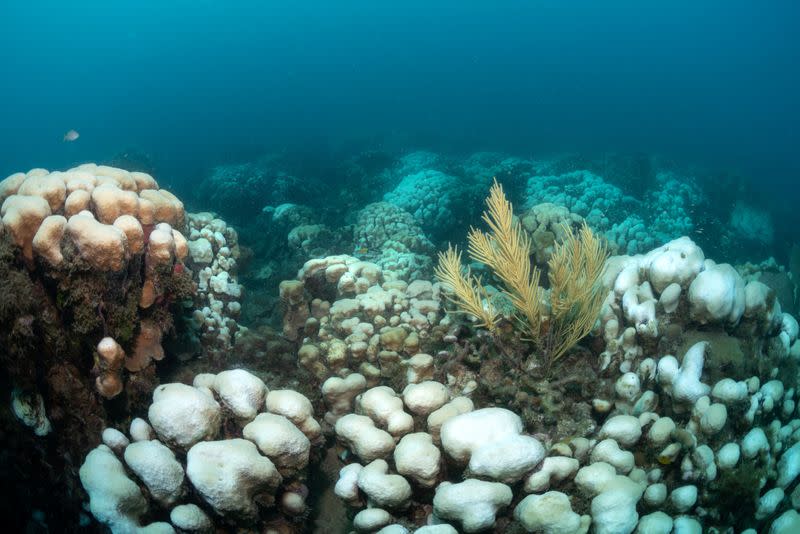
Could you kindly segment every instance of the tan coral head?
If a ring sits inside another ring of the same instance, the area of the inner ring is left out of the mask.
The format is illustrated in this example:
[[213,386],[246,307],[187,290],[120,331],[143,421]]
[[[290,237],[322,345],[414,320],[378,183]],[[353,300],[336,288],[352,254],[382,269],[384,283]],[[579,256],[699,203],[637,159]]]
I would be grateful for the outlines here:
[[[34,169],[25,173],[15,173],[0,181],[0,215],[12,238],[31,268],[36,257],[43,258],[50,267],[63,267],[65,250],[63,240],[71,240],[81,261],[94,270],[118,272],[124,269],[133,256],[146,252],[154,264],[166,264],[176,257],[180,260],[186,257],[188,250],[186,239],[174,227],[182,228],[186,217],[183,205],[173,194],[160,188],[154,178],[147,173],[130,172],[123,169],[88,163],[63,172]],[[162,229],[155,236],[154,250],[145,250],[147,232],[142,227]],[[62,218],[67,220],[65,229]]]

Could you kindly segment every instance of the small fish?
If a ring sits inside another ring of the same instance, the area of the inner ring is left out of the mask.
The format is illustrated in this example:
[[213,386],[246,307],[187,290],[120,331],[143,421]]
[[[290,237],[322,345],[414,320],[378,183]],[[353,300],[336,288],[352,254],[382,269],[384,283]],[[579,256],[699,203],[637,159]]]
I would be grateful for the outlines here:
[[356,249],[355,253],[359,255],[364,255],[368,253],[368,248],[364,246],[360,247],[361,248]]
[[72,129],[71,128],[63,137],[63,141],[66,142],[72,142],[78,139],[80,135],[76,130]]

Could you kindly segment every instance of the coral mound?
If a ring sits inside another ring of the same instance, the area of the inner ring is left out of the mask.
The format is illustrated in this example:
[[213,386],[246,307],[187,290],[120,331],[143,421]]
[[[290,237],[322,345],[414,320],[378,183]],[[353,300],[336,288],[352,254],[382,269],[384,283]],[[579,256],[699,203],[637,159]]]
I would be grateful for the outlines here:
[[[53,489],[51,483],[67,484],[77,468],[71,462],[84,454],[107,419],[119,417],[121,411],[143,404],[157,382],[152,361],[165,357],[161,339],[172,332],[175,309],[195,292],[190,273],[182,267],[189,250],[184,235],[185,214],[183,204],[150,175],[102,165],[85,164],[63,172],[39,169],[13,174],[0,182],[2,229],[0,237],[0,278],[4,285],[0,305],[0,329],[1,359],[6,372],[4,386],[14,390],[17,417],[39,435],[48,434],[52,447],[49,453],[23,443],[32,433],[20,433],[13,449],[26,448],[24,472],[37,473],[44,479],[36,491],[64,494],[63,506],[68,507],[72,493],[66,488]],[[66,474],[54,477],[52,469]],[[52,466],[53,457],[61,463]]]
[[[304,483],[309,456],[318,454],[318,426],[311,413],[311,403],[299,393],[289,390],[270,391],[258,377],[244,370],[238,369],[219,373],[196,375],[193,386],[175,383],[160,386],[154,393],[148,421],[135,419],[128,434],[113,428],[104,429],[102,443],[88,453],[80,470],[80,480],[89,497],[89,512],[114,532],[132,532],[141,530],[211,532],[214,524],[234,530],[245,528],[259,520],[267,521],[276,527],[291,528],[294,518],[305,514],[308,489]],[[154,512],[161,513],[171,521],[142,524]]]

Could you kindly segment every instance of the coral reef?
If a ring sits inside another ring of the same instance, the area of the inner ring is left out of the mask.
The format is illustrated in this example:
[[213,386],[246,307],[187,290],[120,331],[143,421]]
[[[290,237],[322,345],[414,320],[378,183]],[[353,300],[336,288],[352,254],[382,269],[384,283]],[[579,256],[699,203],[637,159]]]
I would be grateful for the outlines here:
[[447,235],[455,229],[467,225],[470,221],[467,214],[475,212],[470,207],[475,205],[480,197],[478,192],[483,188],[483,184],[476,184],[462,180],[455,176],[434,169],[425,169],[414,173],[405,175],[395,187],[384,195],[384,200],[401,208],[412,214],[425,232],[437,239]]
[[409,213],[394,205],[386,202],[380,202],[367,205],[358,213],[357,221],[353,228],[355,251],[362,259],[376,263],[390,278],[411,281],[429,277],[432,271],[432,265],[430,254],[434,247],[415,220]]
[[308,491],[305,481],[310,458],[319,454],[320,428],[314,419],[311,401],[293,390],[270,390],[257,376],[239,369],[215,374],[197,374],[192,386],[176,383],[164,384],[155,389],[147,420],[134,418],[128,434],[109,426],[102,432],[102,443],[89,452],[80,469],[80,480],[89,497],[89,512],[113,532],[158,531],[212,532],[215,525],[235,530],[246,528],[260,521],[282,531],[293,531],[295,522],[306,514]]
[[260,212],[265,205],[277,206],[284,203],[301,202],[307,199],[314,199],[324,187],[324,183],[307,176],[300,178],[293,171],[289,162],[283,157],[277,154],[270,154],[248,163],[217,166],[197,187],[197,202],[205,209],[212,210],[221,214],[227,219],[239,224],[246,223]]
[[[39,169],[10,176],[2,182],[2,213],[7,235],[19,252],[17,259],[25,265],[27,276],[9,274],[9,280],[18,280],[30,288],[10,288],[9,295],[37,293],[37,302],[27,304],[43,310],[51,309],[48,328],[58,330],[68,339],[53,348],[61,354],[59,360],[70,361],[70,354],[76,354],[76,361],[86,361],[85,354],[95,354],[96,389],[106,398],[116,397],[123,389],[121,370],[123,364],[130,373],[141,371],[153,360],[163,357],[159,339],[172,326],[171,305],[192,295],[181,263],[188,254],[186,239],[178,229],[184,224],[183,205],[170,193],[161,189],[150,175],[91,164],[85,164],[65,172],[49,172]],[[31,370],[11,376],[31,388],[30,379],[38,373]],[[17,317],[7,317],[12,324],[25,311],[16,306]],[[30,334],[33,339],[36,324],[29,324]],[[32,357],[29,365],[35,368],[37,359]],[[15,366],[24,359],[16,355]],[[49,312],[41,311],[43,319]]]
[[[800,416],[797,399],[800,335],[797,319],[797,263],[768,245],[771,226],[752,203],[712,208],[696,171],[644,156],[520,158],[487,151],[457,158],[419,151],[396,157],[384,152],[363,152],[330,171],[279,156],[216,168],[197,190],[198,213],[190,213],[148,174],[88,163],[61,173],[35,169],[0,180],[0,385],[9,395],[0,412],[0,470],[14,492],[3,504],[8,531],[167,532],[512,532],[795,532],[800,521]],[[464,266],[456,247],[443,254],[435,280],[432,255],[448,241],[467,247],[473,262]],[[490,198],[480,231],[481,199],[495,178]],[[511,202],[526,208],[514,215]]]
[[[588,425],[576,433],[536,418],[521,417],[513,410],[480,406],[482,387],[459,398],[440,382],[426,381],[405,387],[401,394],[380,384],[369,389],[365,377],[353,374],[323,389],[338,441],[355,455],[341,470],[335,493],[357,513],[355,521],[372,525],[368,530],[392,524],[410,530],[426,516],[429,524],[448,524],[466,532],[509,530],[513,523],[530,532],[634,532],[669,532],[672,528],[707,529],[780,527],[792,523],[795,512],[784,497],[797,489],[796,363],[800,348],[795,319],[781,312],[768,290],[754,282],[745,285],[736,271],[718,268],[686,237],[638,257],[611,257],[605,277],[608,296],[601,322],[606,346],[591,379],[600,387],[579,389],[574,402],[584,403]],[[724,362],[731,349],[720,343],[718,331],[739,337],[748,353],[736,366]],[[517,375],[518,398],[538,412],[554,409],[564,417],[564,407],[548,405],[523,391],[525,380]],[[567,379],[548,385],[574,397]],[[430,458],[442,457],[445,462],[425,463]],[[706,273],[720,280],[712,283],[703,277]]]
[[613,222],[623,220],[625,215],[636,207],[636,199],[625,195],[622,190],[606,182],[602,177],[585,170],[579,170],[559,175],[534,176],[529,178],[526,188],[526,208],[545,202],[560,205],[585,218],[592,227],[601,230],[607,230]]
[[[175,309],[194,292],[190,278],[181,264],[188,252],[183,231],[184,212],[182,203],[147,174],[87,163],[63,172],[38,169],[11,175],[0,183],[4,233],[0,237],[0,274],[3,288],[0,306],[0,322],[10,327],[0,329],[2,380],[7,391],[15,390],[15,413],[33,432],[16,435],[8,450],[28,449],[21,473],[39,472],[40,480],[34,491],[64,495],[63,507],[55,507],[49,520],[74,521],[76,493],[70,488],[79,460],[92,445],[105,421],[125,417],[125,411],[141,405],[157,382],[151,361],[163,358],[162,337],[172,332]],[[47,436],[48,446],[26,443],[35,434]],[[31,504],[15,501],[21,510],[28,510]]]
[[420,223],[425,230],[440,235],[459,222],[455,220],[458,216],[456,207],[464,204],[456,196],[461,194],[462,189],[456,177],[433,170],[424,170],[419,172],[405,176],[395,188],[384,196],[385,200],[411,213]]
[[243,330],[236,319],[240,316],[243,287],[237,282],[238,261],[240,254],[237,232],[224,221],[207,212],[187,214],[187,221],[189,229],[188,242],[189,253],[187,262],[197,282],[197,290],[194,297],[193,313],[190,322],[192,330],[197,334],[203,355],[217,361],[224,360],[231,352],[237,338]]
[[344,378],[356,371],[362,374],[371,385],[384,379],[404,384],[418,382],[433,371],[433,358],[425,352],[439,338],[448,324],[441,316],[439,286],[428,281],[416,280],[410,284],[400,280],[384,281],[382,271],[377,265],[348,256],[335,256],[306,262],[296,279],[282,282],[280,289],[286,312],[284,316],[284,335],[302,342],[298,350],[298,362],[321,383],[331,377]]
[[526,189],[526,206],[531,207],[536,204],[546,202],[560,205],[585,218],[591,227],[606,234],[613,251],[631,254],[644,251],[659,243],[691,232],[695,226],[691,216],[706,200],[702,193],[692,180],[683,176],[679,177],[669,171],[657,172],[641,200],[626,194],[618,187],[608,182],[602,177],[588,170],[576,170],[553,175],[539,175],[529,178]]

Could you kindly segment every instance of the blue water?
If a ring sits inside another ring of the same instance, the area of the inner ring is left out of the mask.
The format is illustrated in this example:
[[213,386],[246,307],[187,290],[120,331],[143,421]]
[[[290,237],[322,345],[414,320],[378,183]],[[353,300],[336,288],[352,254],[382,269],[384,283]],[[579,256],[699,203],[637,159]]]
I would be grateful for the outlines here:
[[[451,151],[500,150],[524,156],[557,151],[641,151],[741,173],[759,184],[774,212],[787,214],[797,198],[793,184],[800,170],[797,156],[800,82],[798,71],[800,4],[793,1],[552,1],[326,2],[96,1],[68,2],[5,0],[0,4],[0,175],[35,166],[56,168],[87,160],[99,161],[131,149],[148,154],[158,163],[159,179],[180,189],[175,182],[194,182],[213,164],[250,158],[266,150],[302,150],[315,155],[366,144]],[[77,143],[62,143],[62,135],[72,127],[82,134]]]

